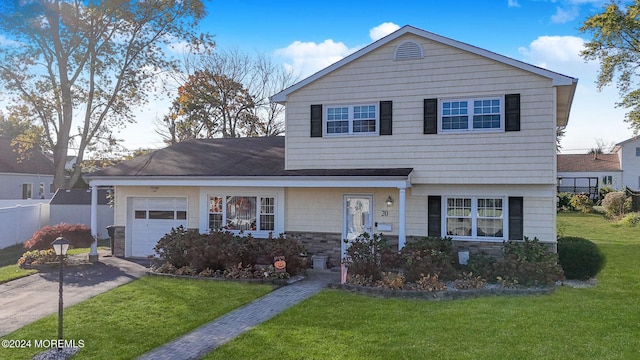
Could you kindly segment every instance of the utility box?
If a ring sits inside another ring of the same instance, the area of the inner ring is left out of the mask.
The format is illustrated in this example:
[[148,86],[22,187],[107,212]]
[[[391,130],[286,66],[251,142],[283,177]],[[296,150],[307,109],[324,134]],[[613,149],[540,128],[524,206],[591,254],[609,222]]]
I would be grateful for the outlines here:
[[327,270],[327,264],[328,256],[324,255],[313,255],[312,257],[313,265],[313,269],[316,270]]

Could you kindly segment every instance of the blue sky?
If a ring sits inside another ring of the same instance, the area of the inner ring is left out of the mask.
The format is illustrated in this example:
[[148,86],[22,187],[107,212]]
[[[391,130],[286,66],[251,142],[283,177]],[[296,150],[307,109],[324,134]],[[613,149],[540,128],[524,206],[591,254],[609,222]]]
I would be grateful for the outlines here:
[[[615,86],[598,93],[595,85],[598,63],[586,63],[578,54],[588,36],[578,31],[584,19],[600,11],[608,1],[598,0],[526,0],[368,1],[289,1],[267,2],[214,0],[206,3],[209,14],[202,24],[202,30],[214,34],[219,49],[237,49],[249,53],[258,52],[271,55],[275,61],[305,77],[325,67],[404,25],[409,25],[580,79],[572,109],[569,125],[562,144],[564,153],[584,153],[599,140],[612,144],[628,139],[634,134],[623,121],[625,111],[614,106],[619,97]],[[162,147],[159,137],[149,130],[155,117],[161,118],[168,107],[168,100],[156,99],[140,115],[137,125],[130,126],[120,134],[129,148],[148,147]]]

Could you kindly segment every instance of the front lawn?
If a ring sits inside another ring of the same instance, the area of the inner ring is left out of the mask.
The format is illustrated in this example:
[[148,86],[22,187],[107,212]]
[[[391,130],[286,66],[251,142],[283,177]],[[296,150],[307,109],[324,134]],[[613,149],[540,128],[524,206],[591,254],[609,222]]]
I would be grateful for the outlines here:
[[[84,341],[84,347],[73,359],[132,359],[154,348],[190,331],[207,322],[270,292],[273,288],[269,285],[245,284],[231,282],[157,277],[144,277],[66,309],[64,313],[64,338],[67,340]],[[0,339],[32,340],[32,348],[22,349],[0,348],[0,359],[29,359],[34,355],[45,350],[34,348],[35,340],[57,339],[57,313],[35,322]],[[51,298],[55,303],[58,298]]]
[[638,307],[640,290],[640,228],[618,226],[607,222],[599,215],[571,214],[558,215],[558,231],[561,236],[583,236],[598,244],[607,257],[607,264],[598,277],[598,286],[586,289],[560,288],[552,295],[490,297],[466,300],[434,302],[414,300],[379,299],[335,290],[327,290],[252,330],[208,355],[206,359],[433,359],[640,359],[640,311]]

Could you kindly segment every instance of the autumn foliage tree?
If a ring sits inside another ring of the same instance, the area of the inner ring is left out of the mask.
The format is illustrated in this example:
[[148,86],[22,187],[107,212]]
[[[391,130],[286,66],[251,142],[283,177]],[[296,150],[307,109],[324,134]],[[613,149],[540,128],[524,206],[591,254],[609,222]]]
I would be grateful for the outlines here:
[[74,169],[70,177],[65,178],[65,163],[69,148],[73,147],[78,162],[82,162],[87,152],[102,149],[108,150],[120,142],[113,134],[135,120],[133,110],[148,101],[149,94],[157,90],[157,75],[177,70],[178,61],[167,56],[169,47],[173,43],[184,42],[198,48],[213,48],[210,35],[196,33],[198,22],[205,16],[204,6],[201,0],[8,0],[0,3],[0,34],[5,39],[0,51],[0,81],[7,93],[12,96],[12,106],[26,107],[29,118],[43,127],[43,137],[53,153],[55,169],[54,185],[58,188],[67,188],[76,183],[81,175],[81,167]]
[[292,75],[266,57],[260,55],[252,57],[235,50],[219,52],[185,61],[185,72],[190,75],[181,80],[182,84],[178,89],[168,114],[159,122],[157,131],[164,139],[166,143],[171,144],[194,138],[273,136],[283,134],[284,128],[281,116],[285,107],[270,101],[269,96],[292,84],[295,80]]

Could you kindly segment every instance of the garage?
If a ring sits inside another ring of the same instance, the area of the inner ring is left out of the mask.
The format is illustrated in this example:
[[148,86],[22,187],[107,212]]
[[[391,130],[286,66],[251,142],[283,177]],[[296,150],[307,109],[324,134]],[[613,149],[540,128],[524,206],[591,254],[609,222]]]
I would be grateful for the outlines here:
[[187,227],[187,197],[159,197],[157,198],[130,198],[129,219],[130,239],[128,249],[129,256],[136,257],[147,257],[155,254],[154,248],[158,241],[173,228],[180,226]]

